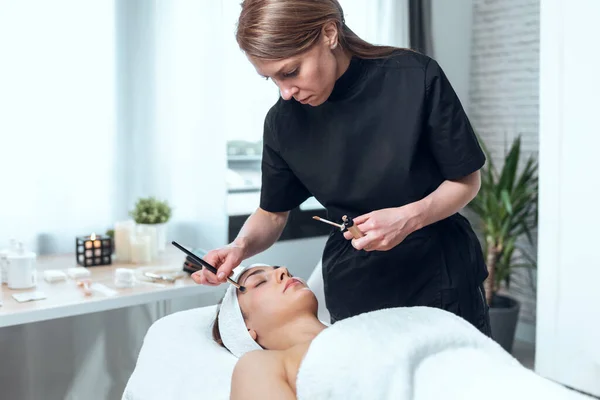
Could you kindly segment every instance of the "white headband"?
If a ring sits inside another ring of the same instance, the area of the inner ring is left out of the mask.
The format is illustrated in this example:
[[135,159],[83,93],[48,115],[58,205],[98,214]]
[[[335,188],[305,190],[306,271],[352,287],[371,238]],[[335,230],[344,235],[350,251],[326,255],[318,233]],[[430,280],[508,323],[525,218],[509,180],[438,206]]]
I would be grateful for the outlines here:
[[[230,283],[221,304],[218,319],[220,335],[224,345],[233,355],[239,358],[246,353],[255,350],[261,350],[262,348],[257,342],[253,340],[248,331],[237,298],[237,288]],[[233,280],[237,281],[239,277],[247,269],[259,266],[269,266],[264,264],[254,264],[248,267],[239,267],[235,270]]]

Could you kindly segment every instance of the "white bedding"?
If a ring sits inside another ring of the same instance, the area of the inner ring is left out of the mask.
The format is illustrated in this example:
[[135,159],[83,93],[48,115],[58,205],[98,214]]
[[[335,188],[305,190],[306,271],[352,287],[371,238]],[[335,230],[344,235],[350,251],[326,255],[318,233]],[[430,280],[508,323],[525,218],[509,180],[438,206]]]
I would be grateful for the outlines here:
[[[521,399],[580,399],[587,398],[544,379],[526,369],[497,345],[462,320],[448,313],[435,309],[414,308],[406,309],[382,310],[338,322],[316,338],[302,364],[297,382],[299,399],[324,399],[462,399],[510,400]],[[123,400],[210,399],[229,399],[231,374],[237,359],[212,341],[210,331],[216,307],[212,306],[176,313],[157,321],[150,329],[146,337],[134,372],[130,378],[123,396]]]
[[454,399],[458,400],[573,399],[582,399],[586,397],[540,377],[523,366],[496,343],[483,335],[467,322],[447,312],[434,308],[416,307],[381,310],[341,321],[321,333],[312,343],[299,371],[297,382],[297,397],[302,400],[337,399],[384,399],[405,400]]
[[126,400],[178,400],[195,399],[219,400],[229,398],[231,376],[237,359],[226,350],[217,345],[212,339],[211,330],[216,311],[216,305],[176,313],[165,317],[152,324],[146,336],[135,369],[128,382],[122,398]]

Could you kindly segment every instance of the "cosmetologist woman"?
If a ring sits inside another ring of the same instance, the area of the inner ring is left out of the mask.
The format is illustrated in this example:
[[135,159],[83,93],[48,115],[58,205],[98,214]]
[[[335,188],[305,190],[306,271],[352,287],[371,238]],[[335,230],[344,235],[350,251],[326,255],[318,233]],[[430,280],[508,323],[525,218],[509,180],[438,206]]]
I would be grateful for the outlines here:
[[365,236],[357,239],[332,227],[322,258],[326,305],[334,322],[365,312],[389,307],[424,306],[441,308],[461,316],[485,334],[490,335],[488,311],[482,284],[487,274],[480,244],[469,222],[458,212],[477,195],[480,185],[480,168],[484,165],[485,157],[456,93],[439,65],[434,59],[410,50],[370,44],[358,37],[345,23],[341,6],[337,0],[244,0],[236,34],[239,45],[259,74],[277,85],[282,95],[265,117],[260,207],[250,216],[234,241],[227,246],[209,252],[204,259],[218,268],[217,276],[204,269],[192,275],[197,284],[218,285],[244,260],[265,250],[274,244],[283,231],[289,212],[313,195],[327,210],[327,219],[337,221],[347,214]]

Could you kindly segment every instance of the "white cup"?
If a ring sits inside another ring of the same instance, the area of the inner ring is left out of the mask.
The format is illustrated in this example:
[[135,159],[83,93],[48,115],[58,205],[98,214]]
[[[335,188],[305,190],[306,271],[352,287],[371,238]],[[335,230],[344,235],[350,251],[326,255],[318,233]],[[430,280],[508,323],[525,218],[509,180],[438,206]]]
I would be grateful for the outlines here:
[[122,268],[116,268],[114,276],[114,282],[116,287],[121,288],[126,288],[133,287],[135,282],[134,272],[132,269]]
[[35,287],[37,282],[36,259],[36,253],[21,251],[17,253],[10,253],[7,257],[7,281],[9,289],[27,289]]

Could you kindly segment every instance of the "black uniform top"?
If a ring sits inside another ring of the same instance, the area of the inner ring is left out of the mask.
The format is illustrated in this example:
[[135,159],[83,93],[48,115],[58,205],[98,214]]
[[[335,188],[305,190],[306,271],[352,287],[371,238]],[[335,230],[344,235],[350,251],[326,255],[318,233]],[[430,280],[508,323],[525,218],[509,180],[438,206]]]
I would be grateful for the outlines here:
[[[353,217],[379,209],[397,207],[420,200],[436,189],[443,181],[461,178],[482,168],[485,158],[458,98],[438,63],[427,56],[407,51],[400,51],[389,58],[374,60],[352,58],[348,69],[336,82],[330,98],[320,106],[303,105],[293,99],[286,101],[280,98],[268,113],[265,122],[262,176],[261,208],[273,212],[290,211],[312,195],[327,208],[328,218],[339,222],[344,214]],[[388,251],[365,252],[354,249],[338,230],[333,228],[324,250],[323,264],[326,304],[334,321],[364,312],[387,307],[420,305],[446,307],[448,302],[456,303],[453,312],[468,316],[468,298],[461,305],[457,299],[482,282],[487,275],[479,243],[466,219],[458,214],[409,235],[400,245]]]

